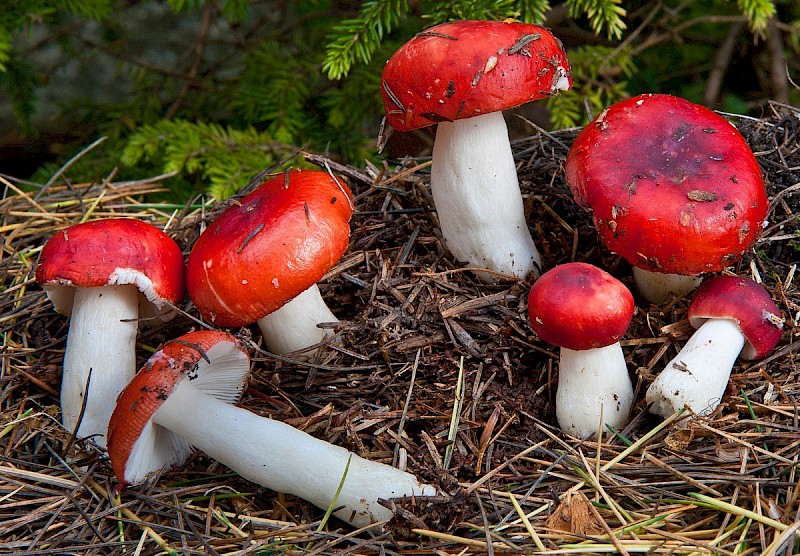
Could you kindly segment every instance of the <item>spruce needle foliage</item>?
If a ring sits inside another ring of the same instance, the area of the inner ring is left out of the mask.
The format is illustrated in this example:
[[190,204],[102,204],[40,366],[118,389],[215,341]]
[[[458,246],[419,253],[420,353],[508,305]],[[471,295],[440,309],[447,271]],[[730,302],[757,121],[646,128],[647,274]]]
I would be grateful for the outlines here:
[[[243,121],[252,122],[264,126],[274,140],[288,144],[302,144],[307,133],[312,126],[312,118],[305,106],[316,84],[312,80],[314,66],[303,58],[302,53],[293,48],[283,49],[275,40],[268,40],[260,44],[247,55],[245,61],[245,68],[238,86],[233,94],[232,108],[237,116]],[[263,76],[270,76],[266,81]]]
[[551,111],[551,120],[555,128],[569,127],[586,122],[586,116],[595,115],[608,106],[627,97],[626,80],[619,79],[619,75],[629,78],[636,70],[630,47],[614,48],[603,46],[587,46],[570,51],[570,61],[573,71],[583,78],[574,82],[572,90],[560,92],[558,96],[548,98],[548,106]]
[[154,125],[141,126],[130,138],[121,158],[124,164],[133,165],[143,162],[157,163],[165,173],[172,172],[199,175],[209,183],[208,193],[217,199],[223,199],[239,190],[256,174],[290,154],[291,148],[274,140],[268,133],[259,132],[252,128],[241,130],[212,123],[163,120]]
[[8,68],[8,62],[10,61],[12,49],[12,36],[9,29],[0,26],[0,72],[5,72]]
[[168,4],[176,13],[183,12],[188,12],[199,9],[204,5],[213,2],[220,5],[222,14],[229,20],[241,20],[247,15],[247,11],[250,4],[250,0],[227,0],[220,2],[214,2],[214,0],[168,0]]
[[737,3],[740,11],[747,17],[750,28],[753,33],[759,36],[763,37],[767,27],[767,23],[770,18],[774,16],[776,12],[776,8],[774,4],[771,0],[738,0]]
[[35,90],[37,83],[34,71],[30,64],[23,60],[19,59],[15,52],[6,59],[6,63],[3,67],[4,71],[0,72],[0,90],[4,89],[8,92],[13,113],[23,133],[32,134],[34,130],[31,121],[34,111]]
[[[52,0],[51,5],[56,12],[61,11],[80,15],[86,18],[95,19],[101,19],[111,14],[113,10],[113,0]],[[29,5],[34,3],[27,3]]]
[[570,17],[577,18],[585,15],[588,19],[592,30],[599,35],[604,33],[609,38],[620,39],[627,26],[624,20],[627,14],[626,10],[620,6],[620,0],[567,0],[566,3]]
[[8,69],[7,64],[11,60],[13,48],[13,34],[32,25],[37,22],[45,22],[49,21],[61,13],[73,13],[89,19],[101,19],[112,12],[112,0],[4,0],[0,5],[0,73]]
[[548,2],[532,0],[521,1],[515,0],[455,0],[448,2],[431,2],[425,16],[433,24],[456,20],[502,20],[510,18],[531,23],[541,23],[544,19],[544,13],[549,7]]
[[333,27],[333,35],[326,49],[326,57],[322,65],[322,69],[331,80],[337,80],[347,75],[355,62],[368,63],[386,35],[392,31],[397,25],[401,15],[408,11],[408,3],[404,0],[369,0],[363,3],[358,17],[346,20]]

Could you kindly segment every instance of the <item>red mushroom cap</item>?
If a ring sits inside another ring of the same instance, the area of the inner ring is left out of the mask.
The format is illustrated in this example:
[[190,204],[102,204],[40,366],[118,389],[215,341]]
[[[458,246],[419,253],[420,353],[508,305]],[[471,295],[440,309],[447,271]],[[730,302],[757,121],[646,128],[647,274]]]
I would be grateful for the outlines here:
[[431,125],[441,121],[450,121],[508,109],[530,101],[543,98],[571,86],[570,69],[562,43],[545,28],[531,24],[503,21],[456,21],[438,25],[419,33],[394,53],[384,68],[382,79],[382,96],[388,122],[397,130],[406,131]]
[[160,308],[165,301],[175,305],[183,299],[185,266],[181,249],[166,233],[150,224],[135,219],[111,218],[72,225],[56,233],[43,247],[36,271],[37,282],[43,286],[58,312],[69,316],[71,313],[75,287],[94,287],[113,285],[135,284],[149,301]]
[[697,289],[691,301],[688,311],[688,318],[693,327],[698,328],[708,319],[731,319],[736,322],[747,341],[740,355],[743,359],[752,360],[761,358],[771,351],[782,337],[783,321],[780,311],[765,288],[751,279],[733,276],[717,276],[704,281]]
[[274,311],[317,282],[341,258],[349,243],[349,222],[353,209],[349,189],[343,181],[326,172],[309,170],[293,170],[269,179],[235,205],[227,209],[201,234],[190,253],[187,270],[187,287],[192,301],[204,317],[219,326],[231,327],[247,325]]
[[554,345],[574,350],[584,350],[608,346],[618,342],[627,330],[633,315],[634,303],[632,294],[621,282],[603,270],[586,263],[573,262],[557,266],[543,274],[532,286],[528,301],[529,316],[532,327],[541,339]]
[[745,140],[729,122],[708,109],[680,98],[661,94],[646,94],[622,101],[606,109],[582,131],[574,141],[566,161],[566,177],[576,201],[592,210],[596,228],[608,248],[643,270],[688,275],[720,270],[737,259],[750,247],[761,232],[769,206],[759,166]]
[[[107,438],[108,453],[116,476],[121,483],[137,483],[149,474],[170,465],[181,465],[192,448],[180,437],[152,423],[151,419],[158,409],[169,397],[178,383],[186,377],[190,377],[193,386],[229,403],[236,403],[243,391],[249,370],[249,357],[235,337],[222,331],[202,330],[188,333],[163,345],[147,362],[120,394],[109,422]],[[203,408],[187,408],[187,413],[201,411]],[[213,375],[225,375],[225,381]],[[221,364],[215,365],[217,359],[223,360]]]

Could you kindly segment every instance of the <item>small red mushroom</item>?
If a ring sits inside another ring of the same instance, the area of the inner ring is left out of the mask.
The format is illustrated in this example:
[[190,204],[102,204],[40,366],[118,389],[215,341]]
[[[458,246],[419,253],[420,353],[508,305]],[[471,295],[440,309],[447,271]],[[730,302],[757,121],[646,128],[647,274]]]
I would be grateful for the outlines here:
[[[522,199],[506,125],[501,111],[569,89],[571,85],[570,67],[561,43],[547,29],[535,25],[505,21],[456,21],[431,27],[413,37],[388,60],[382,75],[382,95],[387,121],[394,129],[405,131],[438,124],[432,155],[431,190],[446,245],[456,258],[473,266],[523,278],[540,273],[541,260],[525,220]],[[479,273],[480,278],[489,279],[489,273]]]
[[595,225],[604,243],[634,266],[634,275],[640,292],[649,301],[660,303],[673,296],[681,296],[696,287],[701,273],[719,271],[739,259],[761,233],[768,209],[768,201],[759,165],[746,142],[731,123],[708,109],[677,97],[661,94],[647,94],[624,100],[609,107],[583,129],[573,143],[566,161],[566,177],[576,202],[592,210]]
[[175,242],[160,229],[139,220],[115,218],[77,224],[57,232],[43,247],[36,271],[37,279],[58,312],[71,317],[64,357],[61,391],[62,424],[71,433],[79,423],[77,438],[90,437],[97,446],[104,449],[106,428],[118,394],[136,372],[135,343],[139,319],[157,317],[167,319],[174,315],[173,306],[184,298],[184,261],[182,251]]
[[316,283],[341,258],[349,243],[349,223],[353,210],[350,190],[341,179],[326,172],[309,170],[292,170],[271,178],[216,218],[198,238],[188,258],[187,283],[189,295],[202,316],[217,326],[235,327],[258,323],[269,349],[274,353],[285,353],[305,349],[320,342],[326,335],[317,325],[338,322],[322,298]]
[[707,415],[718,407],[726,389],[733,364],[738,356],[746,360],[760,359],[772,350],[782,336],[783,321],[780,311],[766,290],[751,279],[731,276],[717,276],[705,281],[695,292],[688,310],[689,323],[697,329],[675,358],[671,360],[647,390],[646,397],[651,412],[666,417],[686,406],[696,414]]
[[542,340],[560,347],[558,387],[556,394],[556,414],[561,430],[585,439],[596,431],[601,423],[621,429],[628,419],[633,400],[633,390],[623,353],[619,341],[627,330],[633,315],[634,303],[630,291],[618,280],[606,272],[590,264],[574,262],[557,266],[543,274],[531,287],[528,302],[529,318],[533,329]]
[[284,423],[260,416],[234,405],[243,391],[250,369],[249,357],[235,337],[220,331],[202,330],[186,334],[165,344],[155,353],[121,393],[108,427],[108,451],[115,474],[122,484],[138,484],[157,472],[182,464],[195,447],[249,480],[276,491],[296,495],[326,510],[336,500],[334,515],[359,528],[393,517],[393,511],[381,504],[381,499],[436,495],[435,487],[420,482],[413,475],[385,464],[365,459],[345,449],[313,437]]

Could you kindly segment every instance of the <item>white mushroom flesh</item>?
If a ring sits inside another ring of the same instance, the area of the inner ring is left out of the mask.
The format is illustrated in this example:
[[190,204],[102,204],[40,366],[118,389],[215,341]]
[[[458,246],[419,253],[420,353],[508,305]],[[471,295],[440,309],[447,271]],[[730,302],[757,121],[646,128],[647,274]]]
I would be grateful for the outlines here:
[[[80,419],[80,424],[76,436],[80,438],[90,437],[95,444],[103,450],[106,446],[106,433],[110,417],[114,409],[117,397],[134,375],[136,366],[135,355],[139,293],[135,285],[112,285],[99,287],[75,289],[63,366],[61,394],[62,423],[69,432],[73,432]],[[81,417],[87,386],[89,394]]]
[[646,391],[646,399],[652,413],[667,417],[686,406],[696,414],[705,415],[714,411],[718,406],[725,392],[734,362],[745,345],[745,338],[735,321],[728,319],[708,319],[693,334],[675,358],[671,360]]
[[677,298],[683,298],[699,286],[703,277],[654,272],[634,267],[633,274],[639,293],[649,302],[659,305]]
[[599,431],[608,432],[606,425],[618,430],[623,428],[628,420],[633,401],[633,389],[622,350],[619,343],[603,347],[585,350],[573,350],[561,347],[560,354],[558,384],[556,395],[556,414],[560,428],[568,433],[581,438],[585,438]]
[[[541,268],[541,258],[528,229],[524,213],[524,208],[506,124],[500,111],[465,119],[439,123],[433,149],[431,175],[431,189],[442,233],[447,247],[456,259],[474,267],[487,269],[504,274],[524,278],[531,272],[537,278]],[[477,273],[486,282],[493,278],[492,273]]]
[[296,495],[326,510],[332,503],[341,480],[345,477],[344,485],[336,501],[334,515],[358,527],[390,519],[393,515],[392,511],[380,504],[378,500],[417,495],[436,495],[436,488],[421,483],[412,475],[385,464],[364,459],[345,449],[315,438],[290,426],[231,405],[202,392],[185,380],[176,386],[171,395],[154,414],[153,422],[171,431],[248,480],[276,491]]
[[320,342],[331,332],[331,328],[322,328],[317,325],[325,323],[335,323],[339,321],[332,313],[322,297],[318,286],[314,284],[277,310],[258,320],[258,325],[263,335],[266,345],[270,352],[280,354],[304,350]]

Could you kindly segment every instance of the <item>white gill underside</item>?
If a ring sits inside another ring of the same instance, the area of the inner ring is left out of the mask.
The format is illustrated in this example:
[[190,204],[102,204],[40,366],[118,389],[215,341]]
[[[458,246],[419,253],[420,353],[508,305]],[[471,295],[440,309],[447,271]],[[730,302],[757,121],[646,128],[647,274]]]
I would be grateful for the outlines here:
[[[250,368],[249,356],[232,342],[224,341],[210,347],[205,354],[208,359],[200,359],[195,368],[188,372],[183,380],[190,382],[192,388],[227,404],[232,404],[238,401],[245,387]],[[125,481],[131,484],[141,483],[153,475],[165,469],[182,465],[194,449],[191,444],[171,431],[153,423],[152,417],[142,430],[132,448],[125,466]],[[186,418],[197,419],[212,428],[217,425],[206,420],[204,408],[200,406],[183,407]],[[167,356],[161,351],[157,351],[150,359]]]

